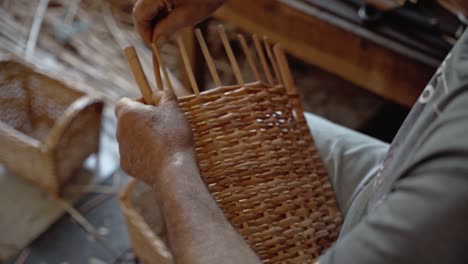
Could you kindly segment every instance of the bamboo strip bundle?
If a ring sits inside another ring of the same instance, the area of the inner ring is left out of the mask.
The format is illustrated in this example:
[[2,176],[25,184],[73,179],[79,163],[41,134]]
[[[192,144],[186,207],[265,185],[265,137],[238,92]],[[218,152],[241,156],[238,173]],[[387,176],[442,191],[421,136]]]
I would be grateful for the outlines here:
[[[295,85],[284,54],[280,46],[272,48],[267,38],[262,43],[256,35],[252,38],[261,67],[266,77],[266,84],[261,80],[244,85],[244,80],[223,28],[219,26],[218,30],[238,84],[223,87],[198,30],[196,34],[215,84],[220,87],[200,93],[191,68],[184,54],[183,42],[178,41],[194,94],[178,98],[179,105],[185,113],[193,130],[197,159],[204,182],[227,218],[265,263],[276,263],[289,262],[300,263],[313,261],[334,242],[338,235],[341,223],[341,217],[337,208],[335,196],[305,120]],[[135,217],[136,208],[128,199],[136,189],[132,183],[124,192],[122,204],[134,248],[146,248],[135,252],[145,261],[159,249],[163,248],[159,255],[159,260],[172,261],[165,247],[155,247],[165,239],[143,237],[141,227],[147,231],[148,225],[140,222],[143,217]],[[260,77],[257,65],[246,44],[245,38],[240,35],[239,40],[255,77]],[[136,74],[139,83],[143,80]],[[153,51],[158,52],[155,45]]]
[[[73,82],[75,87],[86,92],[96,94],[112,102],[123,96],[134,97],[139,95],[132,87],[132,76],[128,69],[122,49],[129,44],[136,46],[136,50],[146,58],[151,55],[151,50],[147,48],[140,42],[140,38],[135,34],[132,26],[115,20],[116,13],[111,12],[111,7],[104,3],[96,4],[101,1],[92,1],[92,7],[85,3],[78,4],[78,0],[71,3],[63,1],[51,1],[44,17],[36,45],[30,49],[34,51],[29,62],[41,68],[67,82]],[[2,49],[12,53],[19,57],[24,57],[34,15],[38,7],[37,2],[32,3],[25,0],[12,1],[8,6],[0,6],[0,45]],[[180,84],[170,72],[168,72],[174,86],[180,88]],[[144,69],[149,69],[152,61],[143,59],[142,64]],[[66,12],[71,4],[74,12]],[[154,80],[149,80],[151,86],[155,86]],[[163,55],[167,57],[166,50]]]

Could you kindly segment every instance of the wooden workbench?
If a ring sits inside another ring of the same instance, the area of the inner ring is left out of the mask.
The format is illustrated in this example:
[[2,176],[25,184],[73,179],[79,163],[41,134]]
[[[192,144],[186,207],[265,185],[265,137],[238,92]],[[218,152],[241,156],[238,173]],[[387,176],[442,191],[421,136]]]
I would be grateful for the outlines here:
[[[414,48],[381,35],[363,27],[357,26],[348,20],[330,14],[311,4],[312,0],[229,0],[215,13],[215,17],[238,26],[247,32],[267,36],[273,41],[281,44],[288,53],[309,63],[317,66],[378,95],[407,107],[411,107],[432,75],[440,61],[440,56],[427,55]],[[325,5],[337,2],[340,8],[344,8],[340,1],[316,1]]]

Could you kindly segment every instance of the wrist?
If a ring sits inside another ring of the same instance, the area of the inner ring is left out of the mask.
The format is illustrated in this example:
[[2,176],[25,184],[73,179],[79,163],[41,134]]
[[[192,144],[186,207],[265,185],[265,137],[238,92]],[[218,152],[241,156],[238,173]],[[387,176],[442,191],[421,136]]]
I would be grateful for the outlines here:
[[169,171],[176,170],[178,171],[182,169],[191,169],[196,166],[198,172],[198,167],[195,156],[194,149],[192,148],[187,148],[189,149],[182,150],[175,153],[169,158],[167,164],[163,167],[163,171]]
[[185,150],[176,152],[168,157],[166,161],[161,164],[159,168],[155,168],[156,176],[153,180],[153,187],[158,187],[159,190],[162,185],[163,188],[171,183],[183,180],[188,177],[193,177],[193,173],[199,175],[199,171],[198,166],[196,162],[195,154],[193,149],[187,149]]
[[204,186],[195,157],[193,150],[189,151],[179,152],[172,156],[170,160],[163,166],[159,169],[157,177],[154,178],[152,186],[155,191],[156,197],[160,207],[164,211],[169,208],[172,208],[178,204],[180,199],[184,200],[184,197],[192,192],[198,186]]

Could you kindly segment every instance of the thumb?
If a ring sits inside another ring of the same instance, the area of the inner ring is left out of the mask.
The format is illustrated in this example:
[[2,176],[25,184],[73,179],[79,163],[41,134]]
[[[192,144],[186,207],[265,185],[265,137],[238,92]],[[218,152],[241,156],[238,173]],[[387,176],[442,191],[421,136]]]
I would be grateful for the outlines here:
[[152,38],[154,43],[158,43],[159,44],[167,38],[170,34],[174,33],[189,23],[191,21],[187,21],[187,12],[185,8],[179,7],[168,13],[168,15],[159,21],[155,26],[153,30],[153,34]]
[[171,92],[167,91],[157,91],[153,93],[153,99],[155,106],[173,105],[177,105],[178,104],[176,96]]
[[118,118],[125,112],[132,111],[136,109],[144,108],[145,106],[144,104],[134,100],[124,97],[125,98],[120,99],[116,105],[114,111],[116,118]]

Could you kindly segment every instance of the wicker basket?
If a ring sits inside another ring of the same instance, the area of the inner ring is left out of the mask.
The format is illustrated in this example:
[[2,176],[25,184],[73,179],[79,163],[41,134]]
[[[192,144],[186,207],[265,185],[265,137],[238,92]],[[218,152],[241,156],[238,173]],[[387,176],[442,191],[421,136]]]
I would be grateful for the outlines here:
[[[192,82],[193,95],[179,98],[179,105],[185,113],[192,128],[194,135],[197,159],[202,177],[212,195],[230,222],[246,240],[264,263],[297,263],[312,262],[337,239],[341,223],[341,218],[330,183],[305,120],[298,95],[285,57],[279,45],[273,49],[266,39],[264,49],[260,47],[258,38],[254,37],[257,54],[268,84],[261,82],[245,83],[225,34],[221,28],[221,37],[239,85],[223,86],[200,93],[188,66],[187,71]],[[131,182],[122,195],[122,205],[136,255],[148,263],[170,263],[172,258],[168,254],[167,246],[159,246],[164,243],[162,218],[148,225],[145,204],[132,202],[136,193],[141,194],[141,188]],[[260,76],[243,38],[239,36],[247,59],[255,76]],[[215,81],[217,77],[210,64],[210,56],[205,49],[205,56]],[[182,57],[186,57],[184,47],[180,42]],[[154,203],[147,205],[154,207]]]
[[0,160],[8,169],[33,182],[48,192],[59,195],[64,185],[74,174],[87,156],[98,151],[101,118],[103,106],[102,101],[85,95],[48,76],[17,58],[1,57],[0,65]]

